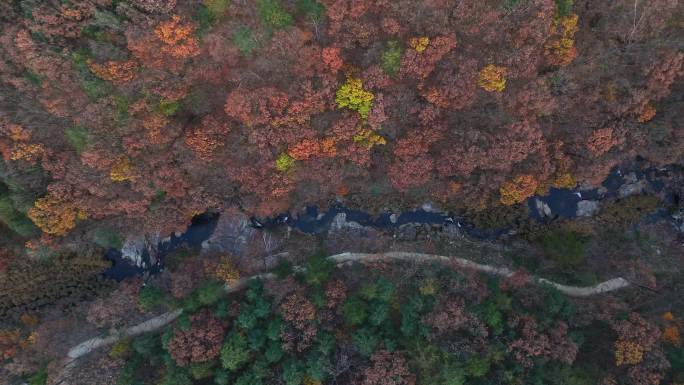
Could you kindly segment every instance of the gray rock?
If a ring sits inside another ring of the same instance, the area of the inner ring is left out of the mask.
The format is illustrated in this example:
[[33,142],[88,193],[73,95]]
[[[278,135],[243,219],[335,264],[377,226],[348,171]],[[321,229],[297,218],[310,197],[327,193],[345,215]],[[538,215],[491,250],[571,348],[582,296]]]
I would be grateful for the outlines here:
[[333,219],[330,226],[330,232],[334,232],[339,231],[345,229],[361,229],[364,227],[357,222],[351,221],[346,221],[346,213],[338,213]]
[[638,177],[637,176],[634,172],[631,172],[623,177],[626,183],[635,183],[638,181]]
[[646,186],[646,180],[642,180],[632,183],[628,183],[621,186],[618,190],[618,195],[621,199],[632,195],[641,194],[644,190]]
[[422,210],[428,212],[438,212],[441,211],[434,207],[433,203],[429,202],[425,202],[421,207]]
[[394,213],[389,216],[390,223],[394,224],[396,223],[398,219],[398,215],[395,213]]
[[227,253],[239,257],[245,256],[250,244],[255,241],[255,237],[260,230],[253,228],[248,217],[242,214],[234,213],[223,213],[219,218],[215,229],[211,236],[202,244],[203,252]]
[[600,207],[599,202],[592,200],[583,200],[578,202],[576,215],[579,217],[590,217],[597,213]]
[[539,213],[541,217],[550,217],[552,216],[552,212],[548,204],[545,203],[539,199],[535,198],[535,206]]
[[147,248],[147,244],[144,237],[137,238],[130,238],[125,240],[123,245],[120,251],[123,258],[130,260],[133,265],[137,266],[142,266],[143,263],[142,258],[144,252]]

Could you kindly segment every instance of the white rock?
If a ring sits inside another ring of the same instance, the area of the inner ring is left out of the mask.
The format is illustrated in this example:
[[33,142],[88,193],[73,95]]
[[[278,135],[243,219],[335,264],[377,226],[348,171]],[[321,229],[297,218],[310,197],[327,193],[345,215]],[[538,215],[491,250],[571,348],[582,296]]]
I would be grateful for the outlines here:
[[142,266],[142,255],[146,248],[146,244],[145,239],[141,237],[142,238],[130,239],[126,239],[121,249],[122,258],[130,260],[134,265],[138,266]]
[[590,217],[594,215],[599,210],[600,206],[598,201],[590,200],[583,200],[578,202],[576,215],[579,217]]
[[552,216],[552,212],[548,204],[545,203],[539,199],[535,198],[535,205],[541,217],[550,217]]
[[333,219],[331,223],[330,230],[332,232],[341,230],[347,228],[355,229],[359,229],[364,228],[359,223],[352,221],[346,221],[346,213],[338,213]]

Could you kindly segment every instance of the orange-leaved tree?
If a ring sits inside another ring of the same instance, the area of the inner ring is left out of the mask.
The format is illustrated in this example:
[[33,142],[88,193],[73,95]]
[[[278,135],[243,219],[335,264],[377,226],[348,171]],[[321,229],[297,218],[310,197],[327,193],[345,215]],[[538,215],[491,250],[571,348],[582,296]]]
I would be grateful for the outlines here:
[[73,204],[63,200],[49,193],[48,195],[35,201],[34,206],[28,210],[27,216],[45,233],[52,235],[61,236],[73,229],[76,225],[77,219],[85,219],[85,212],[79,209]]
[[511,205],[521,203],[534,194],[538,187],[539,183],[533,175],[521,175],[510,181],[503,183],[499,190],[500,194],[500,202],[506,205]]

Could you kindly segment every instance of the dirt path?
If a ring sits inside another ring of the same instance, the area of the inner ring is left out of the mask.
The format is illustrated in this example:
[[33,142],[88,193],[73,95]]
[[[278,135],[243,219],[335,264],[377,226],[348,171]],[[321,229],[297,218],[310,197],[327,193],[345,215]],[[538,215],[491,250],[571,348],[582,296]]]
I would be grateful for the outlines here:
[[[510,268],[479,264],[463,258],[408,252],[389,252],[376,254],[356,253],[347,252],[327,257],[339,266],[360,262],[365,262],[387,260],[399,260],[421,262],[431,261],[447,263],[463,268],[482,272],[503,277],[511,277],[516,273]],[[92,338],[77,345],[70,349],[67,356],[67,365],[96,349],[113,344],[122,339],[133,337],[148,332],[157,330],[172,322],[182,314],[182,308],[158,316],[109,336]],[[628,281],[619,277],[605,281],[593,286],[581,287],[564,285],[543,278],[533,277],[531,281],[539,285],[547,284],[554,287],[561,292],[571,297],[587,297],[624,288],[630,285]],[[274,274],[268,273],[249,277],[243,278],[236,284],[232,286],[226,286],[226,293],[238,291],[244,287],[249,280],[260,278],[266,280],[275,278]]]

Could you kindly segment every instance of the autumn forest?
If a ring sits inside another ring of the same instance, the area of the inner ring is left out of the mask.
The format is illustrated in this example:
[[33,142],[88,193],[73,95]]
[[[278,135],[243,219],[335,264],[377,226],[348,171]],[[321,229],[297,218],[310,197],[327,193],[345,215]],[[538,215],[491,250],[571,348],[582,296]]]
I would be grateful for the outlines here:
[[684,385],[684,119],[684,6],[677,0],[0,0],[0,384],[57,385],[344,385],[637,385]]

